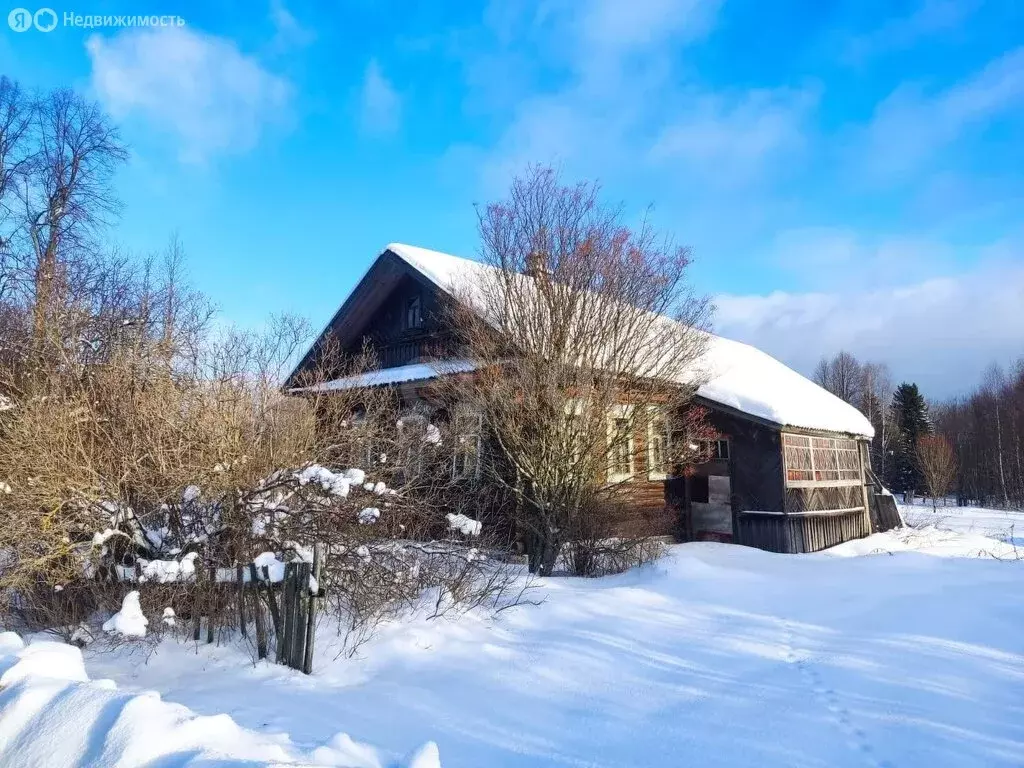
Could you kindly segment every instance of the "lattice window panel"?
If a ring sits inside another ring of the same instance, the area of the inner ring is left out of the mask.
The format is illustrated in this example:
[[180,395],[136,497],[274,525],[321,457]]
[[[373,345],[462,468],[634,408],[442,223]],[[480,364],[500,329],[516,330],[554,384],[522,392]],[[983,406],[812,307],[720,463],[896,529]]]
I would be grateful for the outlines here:
[[857,441],[844,438],[815,437],[784,433],[783,438],[786,483],[787,487],[806,487],[849,486],[861,484],[861,455]]

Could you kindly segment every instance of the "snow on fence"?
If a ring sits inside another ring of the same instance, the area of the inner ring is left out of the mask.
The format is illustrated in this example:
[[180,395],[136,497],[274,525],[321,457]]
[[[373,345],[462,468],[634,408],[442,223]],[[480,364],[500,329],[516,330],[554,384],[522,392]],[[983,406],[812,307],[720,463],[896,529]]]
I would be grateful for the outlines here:
[[[276,644],[276,662],[311,674],[317,607],[323,594],[320,588],[322,556],[320,545],[315,545],[311,554],[312,560],[284,563],[272,553],[263,553],[247,566],[202,568],[195,566],[195,557],[188,555],[177,561],[150,560],[139,559],[134,566],[118,566],[116,572],[118,581],[139,584],[162,584],[174,582],[189,582],[219,590],[238,590],[238,628],[243,636],[248,637],[250,622],[254,631],[258,658],[268,657],[269,635],[263,604],[267,606]],[[214,616],[224,621],[217,607],[201,591],[191,606],[195,640],[200,641],[202,617],[206,617],[208,643],[214,642]]]

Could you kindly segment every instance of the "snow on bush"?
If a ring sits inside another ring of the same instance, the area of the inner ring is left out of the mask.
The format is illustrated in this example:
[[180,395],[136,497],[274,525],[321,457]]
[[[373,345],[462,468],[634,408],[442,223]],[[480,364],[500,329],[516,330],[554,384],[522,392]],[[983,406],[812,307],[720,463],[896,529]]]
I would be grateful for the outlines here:
[[436,446],[441,444],[442,440],[441,433],[437,426],[433,424],[428,424],[426,430],[424,438],[425,442]]
[[174,627],[176,624],[176,614],[172,607],[169,606],[164,608],[162,618],[162,622],[169,627]]
[[373,507],[368,507],[361,510],[358,515],[359,523],[365,525],[376,523],[380,517],[380,509]]
[[365,482],[366,476],[365,472],[361,469],[355,468],[350,468],[345,470],[342,474],[351,484],[357,485],[361,485]]
[[305,468],[295,475],[301,486],[314,482],[319,484],[327,493],[344,498],[348,496],[352,482],[351,478],[347,473],[353,470],[347,470],[343,473],[335,473],[319,464],[314,464]]
[[461,513],[458,514],[450,513],[445,516],[447,517],[449,530],[460,533],[467,536],[480,536],[482,529],[482,525],[480,521],[474,520]]
[[139,582],[144,583],[148,581],[153,581],[164,584],[182,581],[183,582],[194,581],[196,574],[195,560],[199,556],[195,551],[185,555],[179,560],[151,560],[139,559],[140,571]]
[[102,629],[108,633],[127,637],[142,638],[146,636],[148,621],[141,609],[139,593],[136,589],[125,595],[120,611],[116,613],[102,625]]
[[95,638],[92,629],[86,623],[82,622],[77,627],[70,637],[71,643],[81,647],[85,647],[94,641]]

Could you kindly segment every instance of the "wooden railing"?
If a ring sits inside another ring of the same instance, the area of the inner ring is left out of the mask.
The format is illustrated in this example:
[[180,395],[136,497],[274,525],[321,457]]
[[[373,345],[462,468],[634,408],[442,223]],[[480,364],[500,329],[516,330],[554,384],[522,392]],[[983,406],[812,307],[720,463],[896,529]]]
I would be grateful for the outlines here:
[[736,543],[781,553],[802,553],[818,551],[852,539],[863,537],[869,533],[863,507],[835,510],[784,514],[780,512],[740,512],[737,516]]

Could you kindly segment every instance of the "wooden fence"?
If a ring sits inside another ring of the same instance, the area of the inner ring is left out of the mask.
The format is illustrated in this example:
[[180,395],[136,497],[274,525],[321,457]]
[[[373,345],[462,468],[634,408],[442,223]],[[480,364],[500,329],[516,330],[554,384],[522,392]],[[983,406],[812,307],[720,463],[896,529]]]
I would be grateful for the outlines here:
[[[247,638],[252,626],[259,660],[268,657],[272,639],[276,662],[310,674],[312,667],[317,609],[324,592],[321,587],[321,552],[318,544],[314,549],[313,562],[285,563],[283,579],[275,582],[268,566],[259,568],[251,562],[247,567],[197,567],[195,577],[189,581],[198,588],[187,600],[187,610],[193,625],[193,638],[198,642],[202,636],[202,624],[205,617],[207,643],[214,643],[215,626],[236,628]],[[118,581],[144,585],[141,568],[138,563],[128,566],[117,566],[115,576]],[[159,586],[162,582],[154,579],[152,586]]]
[[862,508],[829,511],[796,513],[766,512],[741,512],[737,514],[736,543],[781,553],[802,553],[818,551],[852,539],[863,537],[869,533]]
[[[258,578],[256,566],[250,564],[251,579],[240,581],[239,624],[242,634],[248,635],[247,614],[251,613],[255,630],[258,658],[266,658],[268,654],[268,639],[264,606],[268,606],[276,643],[276,662],[311,674],[315,635],[317,602],[321,596],[318,563],[299,562],[286,564],[283,581],[276,585],[270,581],[267,569],[263,569],[263,578]],[[252,593],[254,599],[246,600],[246,592]]]

